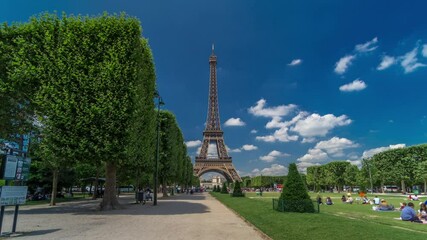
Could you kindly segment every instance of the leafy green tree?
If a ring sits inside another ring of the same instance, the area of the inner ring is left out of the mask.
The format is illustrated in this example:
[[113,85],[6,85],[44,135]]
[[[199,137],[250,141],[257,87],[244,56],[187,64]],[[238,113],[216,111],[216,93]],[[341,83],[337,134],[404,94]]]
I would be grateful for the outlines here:
[[23,44],[23,38],[32,37],[32,30],[30,26],[24,25],[15,25],[9,26],[5,23],[0,26],[0,114],[0,139],[6,139],[11,141],[20,142],[18,138],[19,134],[27,134],[33,131],[36,127],[34,124],[34,113],[36,106],[34,103],[34,96],[39,86],[31,81],[22,80],[16,81],[14,77],[15,73],[15,59],[19,57],[19,52],[20,48]]
[[345,184],[351,187],[352,189],[356,184],[357,186],[357,177],[359,170],[357,166],[350,164],[348,166],[347,164],[345,171],[343,175]]
[[416,164],[415,174],[417,178],[418,179],[423,181],[424,187],[424,194],[426,194],[427,190],[427,161],[419,161],[417,165]]
[[318,191],[320,190],[320,172],[321,166],[311,166],[307,168],[307,176],[306,174],[307,185],[312,187],[313,191],[317,192]]
[[325,165],[325,168],[327,179],[328,184],[337,186],[338,191],[341,191],[345,183],[344,175],[346,168],[346,167],[351,164],[349,162],[339,161],[335,161],[329,163]]
[[283,210],[289,212],[314,212],[314,207],[312,202],[309,196],[306,188],[302,180],[300,173],[298,172],[296,164],[293,163],[289,165],[289,171],[285,185],[281,195],[280,199],[283,205]]
[[178,161],[182,154],[179,150],[182,150],[181,146],[183,143],[182,138],[182,134],[177,124],[175,117],[171,112],[167,111],[160,111],[160,139],[159,150],[160,154],[159,161],[159,179],[163,186],[163,192],[164,196],[167,196],[167,191],[166,186],[173,184],[176,179],[176,175],[178,168]]
[[[36,113],[43,126],[42,155],[50,162],[55,176],[58,166],[72,165],[75,160],[93,162],[106,164],[106,185],[104,197],[101,203],[101,209],[111,209],[119,207],[116,195],[116,172],[121,163],[131,156],[135,157],[135,153],[130,153],[127,146],[136,138],[130,138],[130,131],[135,131],[135,121],[144,121],[144,117],[154,115],[154,69],[146,65],[153,66],[150,50],[146,41],[141,38],[141,29],[139,21],[123,14],[111,16],[106,14],[96,18],[67,16],[59,17],[55,15],[44,14],[19,27],[21,34],[15,41],[17,51],[13,52],[12,60],[14,64],[9,77],[14,84],[32,87],[35,92],[30,102],[37,104]],[[148,132],[139,132],[140,141],[149,142],[153,136]]]

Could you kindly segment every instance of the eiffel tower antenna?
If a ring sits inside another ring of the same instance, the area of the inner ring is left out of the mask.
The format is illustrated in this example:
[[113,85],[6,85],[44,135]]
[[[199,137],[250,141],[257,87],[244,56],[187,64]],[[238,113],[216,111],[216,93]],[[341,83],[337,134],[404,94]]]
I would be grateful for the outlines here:
[[208,109],[206,125],[203,135],[203,141],[199,155],[196,157],[194,169],[194,174],[199,177],[205,173],[210,172],[219,172],[229,181],[242,181],[232,162],[232,158],[229,156],[224,141],[222,129],[221,131],[218,99],[217,84],[217,76],[216,72],[217,58],[214,52],[214,44],[212,44],[212,53],[209,58],[210,72],[209,88]]

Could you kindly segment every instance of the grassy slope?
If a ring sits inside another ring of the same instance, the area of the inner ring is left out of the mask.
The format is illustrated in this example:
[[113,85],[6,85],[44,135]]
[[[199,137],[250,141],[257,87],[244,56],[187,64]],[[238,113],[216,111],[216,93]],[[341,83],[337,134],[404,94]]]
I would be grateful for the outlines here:
[[[227,206],[235,211],[262,231],[274,239],[315,239],[324,238],[329,240],[336,239],[409,239],[413,240],[420,239],[427,239],[427,225],[400,221],[392,219],[400,216],[400,212],[377,212],[372,210],[372,206],[368,205],[356,204],[350,205],[339,202],[339,195],[335,194],[327,194],[333,198],[335,204],[331,206],[320,205],[320,214],[281,213],[272,209],[272,197],[278,197],[277,193],[272,194],[264,193],[262,197],[257,197],[253,194],[249,193],[246,198],[233,198],[228,195],[223,194],[213,193],[215,197]],[[399,201],[403,201],[403,197],[386,197],[388,201],[396,206],[399,206]]]

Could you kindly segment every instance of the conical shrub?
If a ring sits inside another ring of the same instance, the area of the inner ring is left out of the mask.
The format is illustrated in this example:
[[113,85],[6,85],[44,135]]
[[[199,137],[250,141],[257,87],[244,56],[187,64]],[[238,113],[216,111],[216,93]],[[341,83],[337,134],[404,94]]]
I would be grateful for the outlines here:
[[283,190],[279,200],[279,210],[287,212],[313,212],[315,211],[313,203],[308,193],[305,185],[302,180],[300,173],[298,172],[296,164],[293,163],[289,165],[289,172],[286,181],[285,181]]
[[240,182],[238,181],[236,181],[234,185],[233,193],[232,196],[235,197],[244,197],[244,195],[242,191],[240,186]]
[[225,182],[224,182],[222,187],[221,190],[222,195],[223,194],[227,194],[228,192],[227,187]]

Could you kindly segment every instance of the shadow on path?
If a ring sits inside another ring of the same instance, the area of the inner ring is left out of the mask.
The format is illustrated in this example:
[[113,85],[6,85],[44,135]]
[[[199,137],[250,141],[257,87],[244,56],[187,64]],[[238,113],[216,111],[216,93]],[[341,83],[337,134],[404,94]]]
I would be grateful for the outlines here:
[[[41,206],[32,206],[29,208],[21,208],[19,211],[19,215],[55,214],[92,215],[115,215],[119,214],[138,215],[166,215],[189,214],[202,213],[209,212],[208,208],[200,202],[206,199],[205,195],[199,194],[188,195],[184,194],[180,194],[163,198],[159,198],[157,206],[153,206],[153,201],[148,201],[145,205],[141,204],[136,204],[133,196],[129,195],[119,198],[119,201],[124,209],[121,209],[109,211],[98,211],[100,200],[90,200],[78,202],[70,202],[64,203],[51,207],[45,205]],[[12,214],[13,209],[8,209],[7,213]]]
[[44,230],[37,230],[29,232],[19,232],[13,235],[11,235],[11,237],[16,238],[23,237],[36,236],[48,234],[58,231],[63,230],[61,229],[48,229]]

